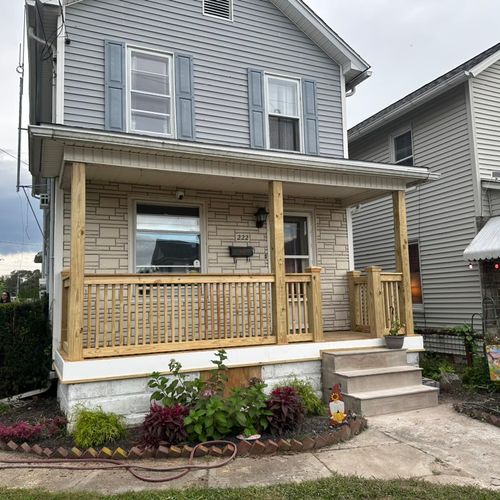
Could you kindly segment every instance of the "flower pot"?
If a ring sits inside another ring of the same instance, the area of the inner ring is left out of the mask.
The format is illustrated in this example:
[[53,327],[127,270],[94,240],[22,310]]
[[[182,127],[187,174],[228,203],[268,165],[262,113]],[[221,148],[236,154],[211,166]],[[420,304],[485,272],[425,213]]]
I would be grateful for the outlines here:
[[386,343],[386,347],[390,349],[400,349],[402,348],[404,343],[405,335],[386,335],[385,337]]

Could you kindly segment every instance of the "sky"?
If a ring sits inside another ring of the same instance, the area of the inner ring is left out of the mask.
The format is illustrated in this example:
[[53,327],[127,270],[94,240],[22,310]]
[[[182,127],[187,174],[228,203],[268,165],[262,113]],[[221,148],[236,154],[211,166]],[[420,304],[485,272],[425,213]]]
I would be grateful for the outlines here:
[[[500,0],[306,0],[307,4],[372,66],[373,76],[359,86],[355,94],[347,100],[347,125],[352,126],[414,90],[500,41]],[[38,268],[33,262],[33,256],[41,247],[41,234],[28,208],[22,192],[16,194],[15,185],[16,167],[14,159],[0,150],[0,275],[21,268]],[[19,82],[16,70],[18,62],[18,46],[22,36],[23,0],[0,0],[0,36],[2,40],[0,59],[2,71],[0,81],[0,148],[15,156],[17,151],[18,90]],[[28,185],[32,182],[24,164],[22,170],[22,183]],[[22,159],[27,162],[27,137],[24,131]],[[41,218],[37,200],[32,200],[40,222]],[[26,101],[23,126],[27,125]]]

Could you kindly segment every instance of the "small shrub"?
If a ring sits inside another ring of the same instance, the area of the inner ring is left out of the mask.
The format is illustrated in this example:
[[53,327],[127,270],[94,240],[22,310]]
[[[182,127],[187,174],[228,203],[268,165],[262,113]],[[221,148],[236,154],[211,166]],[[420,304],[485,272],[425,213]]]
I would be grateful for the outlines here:
[[0,440],[7,442],[11,440],[18,442],[39,440],[45,437],[53,437],[61,434],[64,432],[66,424],[66,419],[63,417],[55,417],[57,418],[45,420],[36,424],[32,424],[22,421],[9,426],[0,423]]
[[474,356],[472,366],[465,368],[462,375],[462,383],[470,388],[468,389],[482,389],[493,392],[500,392],[500,383],[491,381],[489,373],[489,369],[487,359],[481,356]]
[[2,415],[6,413],[10,410],[10,406],[8,404],[0,402],[0,415]]
[[126,429],[122,417],[113,413],[106,413],[100,408],[92,410],[81,408],[77,410],[76,417],[75,428],[73,434],[74,441],[77,445],[85,448],[101,446],[108,443],[118,440],[126,435]]
[[455,368],[453,364],[445,357],[439,354],[433,353],[426,353],[420,357],[420,365],[422,369],[422,375],[427,378],[438,381],[440,380],[442,374],[447,373],[455,373]]
[[295,430],[303,421],[305,414],[305,409],[296,390],[292,387],[284,386],[273,389],[267,404],[267,408],[273,413],[269,417],[269,421],[271,430],[274,434],[281,435],[286,432]]
[[311,416],[320,415],[326,415],[327,411],[326,405],[323,402],[316,394],[310,382],[293,377],[294,378],[287,379],[282,385],[294,388],[297,392],[306,410],[306,414]]
[[178,444],[186,440],[187,436],[187,432],[185,428],[184,420],[189,413],[189,408],[183,405],[177,405],[170,407],[164,407],[154,403],[150,407],[150,412],[145,418],[142,428],[142,444],[148,446],[157,447],[163,441],[170,445]]

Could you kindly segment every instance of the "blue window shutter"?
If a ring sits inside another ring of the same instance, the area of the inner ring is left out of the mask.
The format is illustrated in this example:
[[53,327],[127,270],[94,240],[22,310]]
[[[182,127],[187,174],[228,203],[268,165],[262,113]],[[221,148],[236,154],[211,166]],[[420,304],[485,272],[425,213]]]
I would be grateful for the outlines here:
[[194,98],[193,71],[193,64],[192,57],[188,55],[176,54],[175,59],[176,89],[175,88],[176,105],[177,139],[195,140],[195,121]]
[[125,83],[126,79],[125,74],[125,46],[124,42],[105,41],[105,129],[113,131],[121,131],[125,130],[125,97],[126,87]]
[[319,155],[318,119],[317,114],[317,102],[316,93],[317,95],[316,82],[313,80],[303,78],[302,83],[303,93],[302,91],[303,105],[304,129],[304,139],[305,153],[309,155]]
[[250,148],[265,149],[265,117],[264,94],[264,71],[249,68],[248,71],[248,84],[249,106],[250,141]]

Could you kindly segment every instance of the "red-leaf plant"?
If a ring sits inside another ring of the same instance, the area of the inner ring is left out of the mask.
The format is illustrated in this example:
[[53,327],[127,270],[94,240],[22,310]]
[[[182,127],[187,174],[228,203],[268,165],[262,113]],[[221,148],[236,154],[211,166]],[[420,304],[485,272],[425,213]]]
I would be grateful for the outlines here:
[[0,440],[6,442],[11,440],[16,442],[25,441],[34,441],[47,436],[54,437],[62,432],[66,424],[66,419],[63,417],[57,417],[55,418],[45,420],[37,424],[31,424],[24,421],[8,426],[0,423]]
[[184,420],[189,413],[189,408],[183,405],[179,405],[166,407],[153,403],[150,409],[150,413],[146,416],[142,426],[142,437],[141,444],[145,446],[157,447],[162,441],[169,445],[174,445],[182,442],[187,439],[187,433],[184,426]]
[[305,414],[305,409],[297,392],[294,388],[287,386],[278,387],[272,391],[267,403],[267,407],[273,414],[268,417],[272,434],[282,435],[287,432],[295,430],[303,421]]

